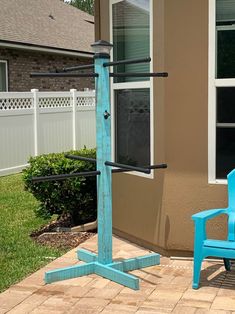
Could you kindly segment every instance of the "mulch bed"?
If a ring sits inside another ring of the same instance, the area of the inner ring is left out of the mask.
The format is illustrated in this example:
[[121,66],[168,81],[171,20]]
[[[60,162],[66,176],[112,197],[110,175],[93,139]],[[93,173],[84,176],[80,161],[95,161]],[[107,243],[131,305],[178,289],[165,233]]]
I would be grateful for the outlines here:
[[68,229],[74,226],[69,217],[65,217],[58,220],[53,221],[37,230],[33,231],[30,235],[33,239],[35,241],[40,244],[56,248],[63,249],[71,249],[76,247],[82,243],[96,234],[96,229],[88,232],[73,232],[69,231],[63,232],[55,232],[56,229],[62,228],[66,228]]
[[77,246],[85,241],[95,235],[95,233],[93,232],[51,232],[49,233],[44,233],[34,238],[35,241],[40,244],[61,249],[71,249],[77,247]]

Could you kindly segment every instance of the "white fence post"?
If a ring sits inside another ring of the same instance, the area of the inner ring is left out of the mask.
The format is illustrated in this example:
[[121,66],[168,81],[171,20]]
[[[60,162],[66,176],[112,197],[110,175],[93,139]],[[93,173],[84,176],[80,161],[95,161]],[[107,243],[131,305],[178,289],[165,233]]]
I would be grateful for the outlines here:
[[75,89],[70,89],[72,102],[72,130],[73,146],[73,150],[76,150],[76,127],[77,123],[76,116],[76,94],[77,90]]
[[34,116],[33,121],[34,119],[34,155],[37,156],[38,154],[38,108],[39,110],[38,101],[38,89],[31,89],[31,91],[33,94],[33,102]]
[[47,153],[67,151],[74,149],[81,149],[85,144],[87,148],[95,147],[95,94],[91,91],[82,92],[75,89],[70,91],[42,92],[37,89],[33,89],[29,92],[0,92],[0,101],[2,105],[0,107],[0,146],[4,154],[0,154],[0,176],[18,172],[25,167],[30,156],[36,156],[43,153]]

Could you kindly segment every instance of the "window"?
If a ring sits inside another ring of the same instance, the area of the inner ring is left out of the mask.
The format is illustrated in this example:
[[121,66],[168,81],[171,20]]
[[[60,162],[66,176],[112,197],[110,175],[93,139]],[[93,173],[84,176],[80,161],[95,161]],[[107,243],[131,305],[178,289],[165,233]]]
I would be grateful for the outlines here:
[[227,175],[235,166],[235,0],[210,0],[210,11],[209,52],[209,182],[223,182]]
[[116,160],[121,163],[135,165],[150,165],[150,110],[149,106],[150,102],[149,93],[149,89],[128,89],[126,90],[115,90],[115,113],[116,123],[115,121],[116,129]]
[[[139,166],[149,165],[152,160],[152,146],[153,141],[152,126],[152,92],[151,94],[152,79],[146,78],[123,77],[114,79],[111,85],[112,112],[114,113],[113,124],[113,140],[114,144],[113,151],[113,156],[116,162]],[[151,21],[150,9],[152,4],[152,0],[140,0],[136,1],[132,0],[113,0],[111,3],[111,41],[114,45],[113,50],[113,61],[126,59],[141,58],[151,56],[151,42],[150,38],[151,30]],[[113,72],[149,72],[151,65],[147,63],[133,64],[115,66]]]
[[0,92],[4,92],[8,90],[7,73],[7,61],[0,60]]

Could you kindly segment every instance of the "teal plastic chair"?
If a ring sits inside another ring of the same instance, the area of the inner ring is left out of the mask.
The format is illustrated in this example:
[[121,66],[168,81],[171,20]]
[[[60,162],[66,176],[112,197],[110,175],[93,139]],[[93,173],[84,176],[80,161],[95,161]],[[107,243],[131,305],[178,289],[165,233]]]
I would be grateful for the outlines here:
[[[235,259],[235,169],[229,173],[227,177],[228,181],[228,207],[220,209],[214,209],[203,211],[192,216],[195,225],[194,248],[194,264],[193,283],[192,285],[193,289],[198,289],[199,285],[200,277],[201,266],[203,259],[210,256],[213,257],[223,258],[226,271],[230,271],[230,259]],[[220,215],[225,213],[228,217],[228,233],[227,240],[217,240],[207,239],[206,230],[206,224],[208,220]]]

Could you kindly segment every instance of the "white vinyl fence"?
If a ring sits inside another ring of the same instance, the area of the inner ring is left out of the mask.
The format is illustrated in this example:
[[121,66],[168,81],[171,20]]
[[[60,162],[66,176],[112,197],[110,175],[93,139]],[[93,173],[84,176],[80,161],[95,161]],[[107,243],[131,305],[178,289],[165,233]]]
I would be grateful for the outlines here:
[[36,156],[41,154],[79,149],[84,147],[84,145],[88,148],[95,148],[95,137],[96,128],[95,121],[95,91],[89,91],[81,92],[73,89],[68,92],[41,92],[35,89],[30,92],[0,92],[0,176],[12,173],[16,173],[25,167],[30,156]]

